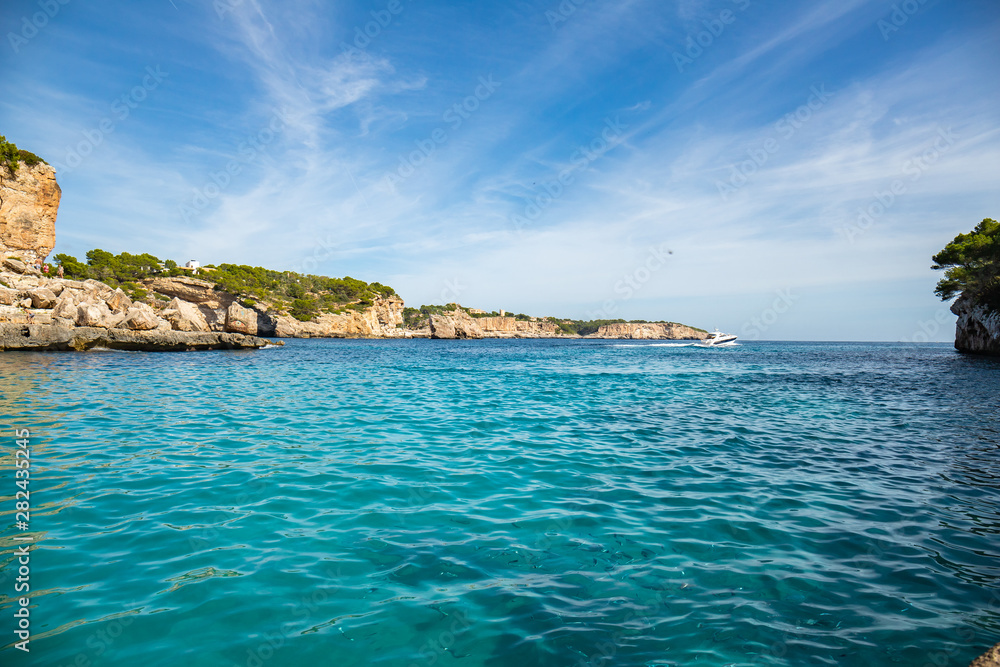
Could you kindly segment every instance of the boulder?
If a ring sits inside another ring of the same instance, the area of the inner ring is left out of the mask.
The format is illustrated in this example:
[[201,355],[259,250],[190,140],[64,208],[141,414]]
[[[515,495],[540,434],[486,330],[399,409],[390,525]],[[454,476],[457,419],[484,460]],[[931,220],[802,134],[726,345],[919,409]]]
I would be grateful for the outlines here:
[[148,331],[158,329],[163,321],[158,317],[151,307],[143,303],[135,303],[128,310],[123,321],[119,324],[119,328],[129,329],[135,331]]
[[203,314],[195,305],[174,297],[161,313],[161,317],[170,322],[172,328],[177,331],[194,332],[209,332],[210,328]]
[[3,266],[14,273],[23,274],[27,271],[27,267],[25,263],[19,260],[11,258],[6,258],[3,262]]
[[112,328],[122,319],[111,312],[106,303],[102,301],[87,301],[77,306],[76,325],[82,327]]
[[1000,667],[1000,643],[995,645],[984,654],[971,663],[970,667]]
[[64,290],[63,293],[57,300],[53,307],[53,317],[58,318],[63,318],[75,321],[77,314],[77,301],[73,292],[69,290]]
[[5,288],[0,288],[0,304],[5,305],[14,305],[19,299],[19,291]]
[[50,290],[54,295],[58,297],[62,292],[66,288],[62,281],[56,280],[46,280],[42,286]]
[[132,305],[132,301],[120,288],[116,288],[111,294],[104,298],[104,300],[113,313],[122,313],[128,310]]
[[50,309],[55,306],[57,299],[56,295],[50,290],[46,288],[37,288],[29,292],[29,296],[31,300],[33,308],[42,309]]
[[225,331],[230,332],[254,335],[258,334],[258,315],[256,311],[252,309],[246,308],[235,302],[232,302],[226,311],[225,324]]

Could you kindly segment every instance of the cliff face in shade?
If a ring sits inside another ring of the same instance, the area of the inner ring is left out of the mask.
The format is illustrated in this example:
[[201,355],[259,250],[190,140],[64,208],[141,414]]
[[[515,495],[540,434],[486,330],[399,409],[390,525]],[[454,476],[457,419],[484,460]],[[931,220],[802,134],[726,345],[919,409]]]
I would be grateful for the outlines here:
[[680,340],[702,339],[706,337],[706,333],[681,324],[659,322],[661,323],[618,323],[601,326],[595,337],[603,338],[649,340],[649,339]]
[[981,354],[1000,355],[1000,312],[992,311],[985,306],[973,303],[966,295],[962,295],[951,307],[951,311],[957,315],[955,348],[961,352]]

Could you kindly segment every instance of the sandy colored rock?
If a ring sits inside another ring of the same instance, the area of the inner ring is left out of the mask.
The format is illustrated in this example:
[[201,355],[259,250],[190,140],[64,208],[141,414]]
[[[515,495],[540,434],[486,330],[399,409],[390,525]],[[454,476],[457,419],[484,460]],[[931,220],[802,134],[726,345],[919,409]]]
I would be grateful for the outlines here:
[[221,301],[225,301],[227,308],[233,297],[227,293],[216,291],[213,283],[197,279],[184,277],[167,277],[147,280],[143,282],[144,286],[152,291],[170,297],[197,304],[210,304],[213,308]]
[[110,294],[104,300],[112,312],[119,313],[127,311],[132,305],[132,301],[119,287]]
[[38,309],[50,309],[55,306],[57,298],[55,294],[50,290],[46,288],[37,288],[28,292],[32,302],[32,307]]
[[143,303],[135,303],[128,310],[123,321],[119,325],[119,327],[135,331],[148,331],[158,329],[164,321],[159,318],[151,307]]
[[975,660],[970,665],[970,667],[1000,667],[1000,642],[991,648],[984,654]]
[[225,331],[253,335],[258,334],[258,315],[255,310],[243,307],[239,303],[233,302],[227,309],[225,321]]
[[211,330],[204,316],[197,306],[174,297],[159,315],[170,322],[172,328],[177,331],[196,332],[207,332]]
[[105,302],[101,301],[88,301],[82,303],[77,306],[77,314],[75,320],[77,326],[84,327],[95,327],[110,328],[116,325],[121,318],[116,318]]
[[69,290],[64,290],[57,300],[53,308],[53,317],[58,318],[63,318],[75,321],[77,314],[77,300],[73,291]]
[[12,258],[6,258],[3,262],[4,268],[18,274],[26,273],[27,267],[22,261]]
[[279,337],[309,338],[316,337],[347,338],[367,337],[372,338],[394,338],[406,336],[406,332],[401,328],[402,322],[403,301],[396,296],[376,299],[372,306],[360,311],[350,310],[338,314],[324,313],[307,322],[302,322],[290,316],[276,316],[272,319],[259,314],[259,335],[272,335],[266,326],[269,321],[273,321],[273,334]]
[[45,258],[55,246],[55,223],[62,190],[56,182],[54,167],[44,164],[29,166],[22,162],[13,178],[5,168],[0,177],[0,252],[17,256],[29,263]]
[[463,310],[459,309],[448,313],[430,315],[430,324],[431,338],[438,339],[480,339],[484,337],[484,332],[475,319]]
[[0,288],[0,304],[7,305],[13,305],[19,298],[19,292],[16,290],[5,288]]
[[655,323],[617,323],[601,326],[595,337],[603,338],[649,340],[699,340],[705,338],[707,333],[681,324],[665,322]]

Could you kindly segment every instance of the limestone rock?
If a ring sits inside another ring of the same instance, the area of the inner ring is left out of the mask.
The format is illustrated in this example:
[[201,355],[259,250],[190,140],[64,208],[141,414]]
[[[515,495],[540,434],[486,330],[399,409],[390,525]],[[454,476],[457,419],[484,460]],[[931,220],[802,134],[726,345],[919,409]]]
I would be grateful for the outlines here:
[[19,298],[19,292],[16,290],[5,288],[0,288],[0,304],[7,305],[13,305]]
[[601,338],[648,340],[699,340],[707,336],[705,332],[681,324],[666,322],[658,322],[654,323],[617,323],[601,326],[595,336]]
[[119,325],[119,327],[135,331],[148,331],[158,329],[163,321],[158,317],[151,307],[143,303],[135,303],[128,310],[123,321]]
[[119,287],[110,294],[104,300],[112,312],[119,313],[127,311],[132,305],[132,301]]
[[18,274],[24,274],[27,270],[27,266],[21,261],[11,258],[5,258],[2,265],[7,269]]
[[0,179],[0,251],[16,255],[30,264],[47,256],[55,246],[55,223],[61,195],[61,191],[56,181],[54,168],[46,164],[28,165],[21,162],[14,179],[6,169]]
[[1000,312],[993,312],[985,306],[973,303],[964,293],[951,307],[951,311],[957,315],[955,348],[961,352],[994,355],[1000,355]]
[[161,316],[169,322],[174,330],[190,332],[209,332],[210,328],[202,312],[193,304],[175,297],[167,305],[165,309],[161,312]]
[[197,279],[184,277],[168,277],[164,278],[157,278],[144,281],[144,286],[153,291],[172,298],[176,298],[190,303],[209,304],[214,308],[221,300],[227,301],[226,306],[233,300],[233,296],[223,292],[216,292],[213,283]]
[[270,345],[282,345],[281,341],[273,343],[261,338],[232,333],[195,333],[166,330],[143,331],[82,327],[69,327],[50,324],[0,324],[0,350],[34,350],[38,351],[71,350],[83,351],[97,347],[124,350],[169,351],[234,349],[256,349]]
[[1000,643],[995,645],[984,654],[971,663],[970,667],[1000,667]]
[[460,309],[444,314],[430,316],[430,324],[431,338],[438,339],[480,339],[484,337],[483,330],[476,321],[465,311]]
[[77,315],[75,321],[78,327],[91,327],[112,328],[122,319],[115,316],[104,301],[87,301],[77,305]]
[[29,292],[33,308],[42,309],[50,309],[55,306],[57,298],[55,294],[50,290],[46,288],[37,288]]
[[[277,315],[273,319],[258,312],[259,334],[264,335],[275,335],[279,337],[309,338],[316,337],[339,338],[389,338],[406,337],[406,332],[400,328],[402,321],[403,301],[395,296],[376,299],[373,305],[363,310],[348,310],[340,314],[324,313],[307,322],[302,322],[289,316]],[[268,328],[273,321],[273,329]]]
[[63,318],[75,321],[77,313],[77,300],[73,290],[63,290],[63,292],[59,297],[53,307],[53,317],[59,318]]
[[231,332],[256,335],[258,331],[258,317],[256,311],[242,306],[237,302],[233,302],[227,309],[225,321],[225,331]]

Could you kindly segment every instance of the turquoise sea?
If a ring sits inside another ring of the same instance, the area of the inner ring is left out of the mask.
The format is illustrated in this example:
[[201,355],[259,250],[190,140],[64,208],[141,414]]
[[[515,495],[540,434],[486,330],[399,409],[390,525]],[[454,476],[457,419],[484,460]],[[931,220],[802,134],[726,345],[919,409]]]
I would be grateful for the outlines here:
[[[368,666],[435,667],[816,665],[964,666],[1000,637],[1000,360],[961,356],[947,345],[748,343],[727,349],[619,341],[438,341],[300,340],[260,352],[0,354],[4,423],[0,481],[0,664],[6,666]],[[30,655],[14,648],[17,570],[13,456],[15,427],[31,429]]]

